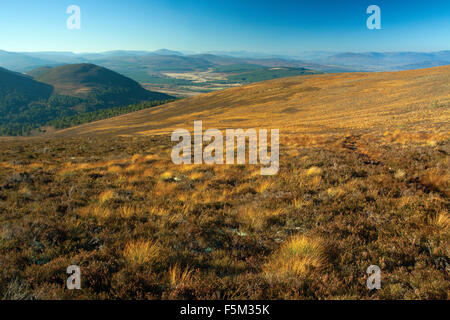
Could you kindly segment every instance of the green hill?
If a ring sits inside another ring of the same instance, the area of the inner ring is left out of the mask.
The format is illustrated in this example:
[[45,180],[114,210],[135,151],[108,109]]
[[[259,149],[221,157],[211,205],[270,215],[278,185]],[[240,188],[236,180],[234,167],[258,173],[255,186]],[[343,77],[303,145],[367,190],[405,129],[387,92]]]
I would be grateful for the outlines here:
[[31,78],[36,78],[48,72],[52,69],[52,67],[46,66],[42,67],[40,67],[27,72],[26,71],[26,75],[33,77]]
[[21,134],[32,129],[28,124],[33,117],[46,117],[45,112],[36,115],[36,104],[47,101],[53,93],[53,86],[38,82],[25,75],[0,68],[0,134]]
[[132,111],[161,104],[173,98],[165,94],[146,90],[133,80],[107,69],[91,64],[78,64],[53,67],[44,67],[31,71],[28,76],[0,68],[0,135],[27,135],[34,129],[50,123],[65,127],[75,123],[86,122],[124,113],[128,110]]
[[29,102],[41,99],[48,99],[53,91],[53,87],[49,85],[35,81],[31,77],[5,69],[0,67],[0,106],[7,106],[11,108],[19,107],[24,102]]
[[34,80],[51,85],[54,87],[57,94],[92,100],[99,100],[105,106],[113,106],[126,105],[151,100],[161,100],[170,98],[168,95],[150,91],[144,89],[135,81],[111,70],[92,64],[73,64],[46,69],[40,68],[30,73],[36,75]]

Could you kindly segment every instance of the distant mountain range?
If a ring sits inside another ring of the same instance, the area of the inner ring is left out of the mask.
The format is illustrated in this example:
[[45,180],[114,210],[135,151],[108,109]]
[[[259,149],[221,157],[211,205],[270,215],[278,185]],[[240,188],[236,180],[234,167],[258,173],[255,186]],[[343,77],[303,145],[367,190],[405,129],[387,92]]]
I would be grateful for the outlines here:
[[237,64],[251,64],[269,67],[295,67],[311,69],[320,72],[382,71],[404,70],[446,65],[450,64],[450,51],[444,51],[427,53],[419,52],[391,52],[344,53],[320,51],[303,52],[298,54],[284,55],[265,54],[242,51],[235,52],[215,51],[199,54],[186,53],[164,49],[153,51],[135,51],[119,50],[100,53],[85,53],[75,54],[71,52],[37,52],[33,53],[0,51],[0,67],[19,72],[26,72],[42,66],[56,66],[64,64],[91,63],[119,72],[140,82],[144,82],[161,73],[172,72],[205,71],[219,66]]
[[308,60],[319,64],[324,63],[340,66],[362,71],[396,71],[434,67],[445,65],[450,65],[450,51],[441,51],[439,52],[426,53],[418,52],[393,52],[381,53],[377,52],[357,53],[335,53],[328,55],[324,53],[317,54],[317,59],[310,55]]
[[218,51],[209,53],[222,56],[228,56],[245,59],[280,59],[288,61],[295,60],[298,64],[300,61],[305,65],[309,64],[319,66],[317,70],[327,72],[322,66],[329,68],[336,67],[353,71],[396,71],[425,68],[440,66],[445,65],[450,65],[450,50],[442,51],[426,53],[422,52],[369,52],[363,53],[341,52],[313,51],[309,51],[291,55],[276,55],[256,53],[243,51],[233,52],[223,52]]

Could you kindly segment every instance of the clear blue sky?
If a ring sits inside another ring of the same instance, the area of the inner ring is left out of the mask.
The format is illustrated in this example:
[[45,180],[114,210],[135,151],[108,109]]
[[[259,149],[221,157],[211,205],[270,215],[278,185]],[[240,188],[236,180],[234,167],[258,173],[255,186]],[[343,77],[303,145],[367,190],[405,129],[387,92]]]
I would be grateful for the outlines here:
[[[96,52],[121,49],[132,50],[153,50],[161,48],[196,51],[224,50],[229,51],[244,50],[257,52],[294,54],[300,51],[320,50],[331,51],[433,51],[450,49],[450,0],[419,1],[415,0],[313,0],[309,1],[295,0],[288,1],[244,0],[98,0],[0,0],[0,49],[11,51],[55,51]],[[382,30],[368,30],[366,26],[366,8],[373,3],[381,7]],[[66,8],[73,3],[81,8],[81,30],[67,30],[66,25]]]

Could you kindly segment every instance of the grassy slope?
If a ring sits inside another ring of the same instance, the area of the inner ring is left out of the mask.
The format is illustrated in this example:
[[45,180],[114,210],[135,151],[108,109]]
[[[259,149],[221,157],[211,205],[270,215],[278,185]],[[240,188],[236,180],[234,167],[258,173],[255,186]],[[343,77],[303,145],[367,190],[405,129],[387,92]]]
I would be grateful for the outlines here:
[[[0,152],[0,263],[0,296],[7,298],[65,298],[69,299],[122,298],[285,299],[349,299],[448,299],[450,280],[448,275],[450,230],[449,205],[449,84],[450,67],[397,73],[324,75],[276,80],[204,95],[175,102],[167,106],[139,112],[62,131],[46,139],[3,140]],[[192,120],[204,120],[204,128],[254,127],[281,128],[280,171],[277,176],[261,177],[257,166],[174,166],[170,159],[170,131],[178,127],[192,128]],[[82,291],[65,290],[66,268],[72,264],[80,265],[82,272]],[[366,271],[372,263],[381,267],[382,288],[374,293],[366,289]]]
[[[282,133],[297,132],[311,133],[344,132],[348,130],[371,130],[387,128],[430,129],[435,126],[443,126],[448,120],[448,109],[431,107],[437,102],[445,104],[450,102],[450,92],[448,88],[450,81],[450,67],[436,67],[438,68],[388,73],[358,73],[304,76],[273,80],[206,94],[174,102],[168,105],[62,131],[56,136],[69,136],[92,133],[100,131],[106,134],[116,134],[127,135],[162,132],[167,133],[178,127],[191,128],[194,120],[203,120],[205,127],[212,127],[221,129],[231,127],[265,127],[282,128]],[[425,123],[432,127],[427,128]]]

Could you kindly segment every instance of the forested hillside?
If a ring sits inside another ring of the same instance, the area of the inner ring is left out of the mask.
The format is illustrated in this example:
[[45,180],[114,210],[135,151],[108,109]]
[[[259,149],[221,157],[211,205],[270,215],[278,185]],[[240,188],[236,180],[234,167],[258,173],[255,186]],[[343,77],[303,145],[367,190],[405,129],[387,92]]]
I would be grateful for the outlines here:
[[[172,98],[168,95],[143,89],[137,82],[110,70],[90,64],[79,64],[48,68],[40,68],[26,75],[0,68],[0,135],[29,135],[32,130],[39,127],[50,123],[57,124],[61,127],[66,127],[74,123],[78,124],[93,120],[103,119],[109,116],[121,114],[127,110],[131,110],[158,105]],[[143,101],[150,103],[142,105]],[[30,75],[35,76],[34,80]]]

